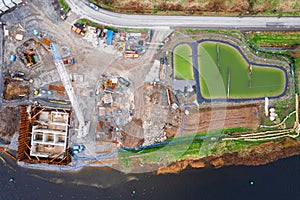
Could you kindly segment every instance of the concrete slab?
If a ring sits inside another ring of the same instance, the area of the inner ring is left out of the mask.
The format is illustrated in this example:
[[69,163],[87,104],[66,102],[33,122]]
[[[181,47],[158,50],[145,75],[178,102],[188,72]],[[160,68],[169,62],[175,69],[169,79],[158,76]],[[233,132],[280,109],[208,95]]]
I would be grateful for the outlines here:
[[145,79],[145,82],[150,82],[159,80],[159,72],[160,62],[157,60],[155,60],[150,70]]

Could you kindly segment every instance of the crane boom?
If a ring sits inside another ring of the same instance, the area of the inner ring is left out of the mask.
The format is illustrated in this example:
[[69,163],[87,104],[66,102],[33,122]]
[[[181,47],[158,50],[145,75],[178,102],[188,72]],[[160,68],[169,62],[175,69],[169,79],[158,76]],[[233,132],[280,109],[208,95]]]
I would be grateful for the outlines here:
[[75,94],[69,78],[68,74],[61,57],[60,56],[57,52],[54,44],[52,43],[51,42],[50,47],[54,61],[56,67],[60,76],[62,82],[64,86],[69,98],[72,106],[75,112],[75,114],[79,123],[78,132],[78,137],[80,138],[86,136],[88,133],[88,129],[89,123],[85,123],[83,115],[78,103],[77,98]]

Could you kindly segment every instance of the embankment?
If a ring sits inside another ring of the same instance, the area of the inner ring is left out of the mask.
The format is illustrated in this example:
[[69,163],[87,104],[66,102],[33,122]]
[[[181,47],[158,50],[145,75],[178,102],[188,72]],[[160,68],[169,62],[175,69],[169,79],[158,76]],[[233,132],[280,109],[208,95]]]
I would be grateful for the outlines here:
[[286,138],[279,141],[272,141],[263,143],[258,146],[255,146],[249,149],[244,149],[234,152],[225,153],[221,155],[213,155],[195,160],[188,159],[180,160],[176,162],[171,163],[170,165],[159,168],[156,173],[159,174],[173,173],[177,173],[189,167],[195,168],[214,167],[218,168],[223,166],[236,165],[243,165],[254,166],[261,165],[276,161],[276,160],[300,154],[300,141],[291,139],[290,138]]

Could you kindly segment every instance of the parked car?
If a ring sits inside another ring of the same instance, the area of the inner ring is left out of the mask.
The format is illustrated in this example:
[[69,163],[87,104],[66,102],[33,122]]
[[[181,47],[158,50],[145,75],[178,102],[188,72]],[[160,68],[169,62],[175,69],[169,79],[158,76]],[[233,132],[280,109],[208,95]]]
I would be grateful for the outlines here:
[[90,3],[89,6],[95,10],[98,11],[99,9],[100,8],[96,5],[92,3]]

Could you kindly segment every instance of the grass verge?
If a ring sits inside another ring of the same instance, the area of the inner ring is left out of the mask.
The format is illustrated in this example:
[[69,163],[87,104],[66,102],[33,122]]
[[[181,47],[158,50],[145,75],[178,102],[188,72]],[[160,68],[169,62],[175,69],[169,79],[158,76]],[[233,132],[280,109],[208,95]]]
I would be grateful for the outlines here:
[[59,2],[61,6],[65,11],[69,10],[69,7],[67,3],[63,0],[59,0]]

